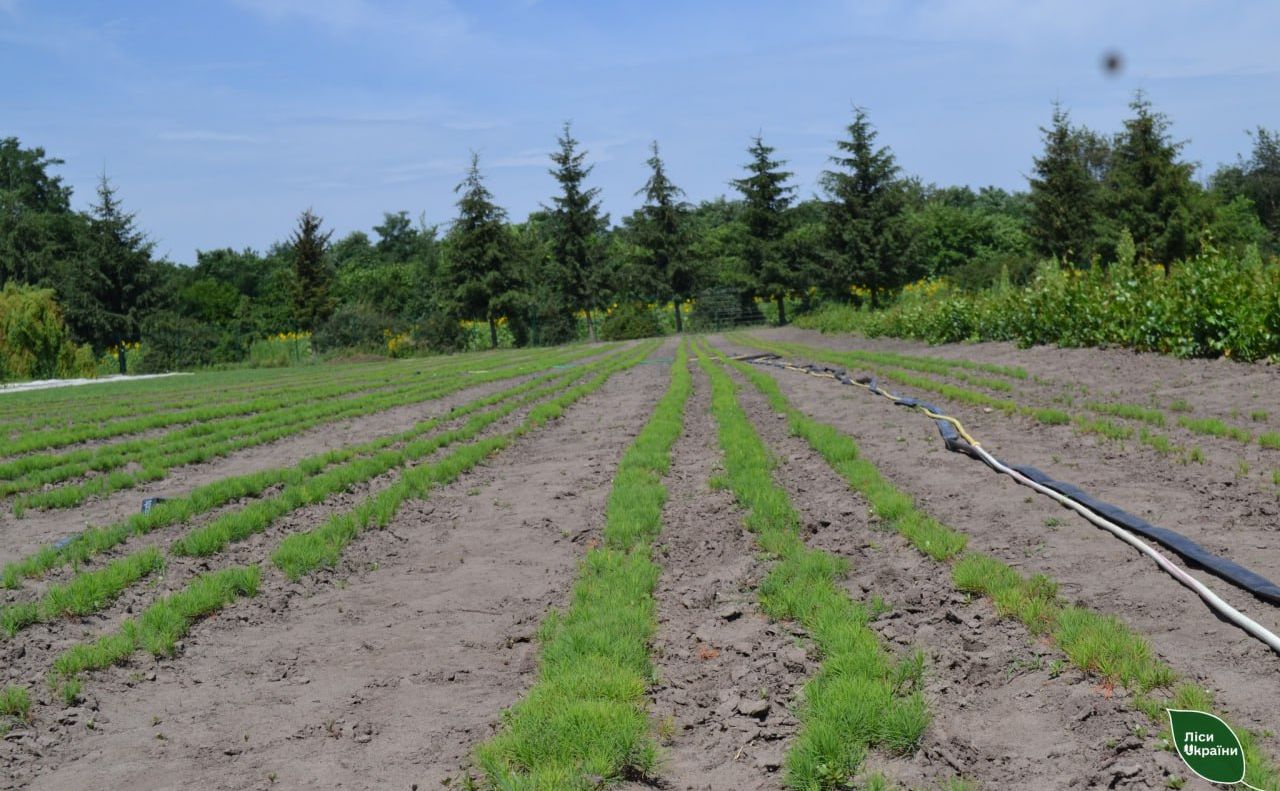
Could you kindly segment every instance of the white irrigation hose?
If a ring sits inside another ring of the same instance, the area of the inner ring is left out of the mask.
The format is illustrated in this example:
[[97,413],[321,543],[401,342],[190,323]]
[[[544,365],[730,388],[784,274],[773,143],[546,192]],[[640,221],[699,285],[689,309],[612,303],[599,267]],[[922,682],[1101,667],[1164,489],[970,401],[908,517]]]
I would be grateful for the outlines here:
[[1159,566],[1184,585],[1192,590],[1214,610],[1256,638],[1268,645],[1273,651],[1280,653],[1280,637],[1237,610],[1204,585],[1147,543],[1130,532],[1097,514],[1074,500],[1027,477],[1003,464],[980,446],[973,446],[973,450],[993,469],[1008,475],[1018,482],[1054,499],[1061,504],[1077,512],[1096,525],[1106,530],[1153,559]]

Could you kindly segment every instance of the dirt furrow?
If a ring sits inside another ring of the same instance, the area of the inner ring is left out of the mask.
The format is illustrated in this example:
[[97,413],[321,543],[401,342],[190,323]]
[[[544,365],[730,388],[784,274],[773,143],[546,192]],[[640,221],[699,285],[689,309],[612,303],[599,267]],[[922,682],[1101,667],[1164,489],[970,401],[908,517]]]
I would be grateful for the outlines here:
[[654,553],[662,571],[656,592],[659,626],[653,650],[659,680],[652,692],[652,711],[664,743],[663,763],[658,774],[660,787],[674,789],[776,789],[786,741],[798,724],[789,709],[799,686],[812,666],[794,634],[785,626],[770,622],[756,607],[755,588],[767,569],[758,557],[752,535],[743,527],[743,515],[728,490],[709,488],[709,480],[722,471],[714,421],[709,411],[710,384],[702,370],[693,368],[694,388],[686,413],[683,434],[673,447],[662,533]]

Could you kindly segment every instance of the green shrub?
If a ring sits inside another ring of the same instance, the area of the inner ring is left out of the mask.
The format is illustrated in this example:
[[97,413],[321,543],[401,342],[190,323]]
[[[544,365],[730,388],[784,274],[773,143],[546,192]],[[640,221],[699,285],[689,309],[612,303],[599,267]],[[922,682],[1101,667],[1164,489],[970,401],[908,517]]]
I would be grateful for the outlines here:
[[97,362],[88,347],[76,347],[51,290],[22,287],[9,282],[0,292],[0,381],[65,377],[94,376]]
[[659,320],[651,309],[642,303],[627,303],[620,306],[605,317],[600,327],[600,339],[607,341],[617,341],[659,336],[663,334],[663,329]]
[[934,343],[980,340],[1012,341],[1020,345],[1055,344],[1068,347],[1119,346],[1185,357],[1228,357],[1249,361],[1280,354],[1280,263],[1263,262],[1254,250],[1237,261],[1212,250],[1174,266],[1166,277],[1161,267],[1141,264],[1079,270],[1063,269],[1051,262],[1042,263],[1026,288],[1002,285],[971,294],[939,281],[907,287],[894,305],[877,312],[830,305],[797,320],[797,325],[827,332],[861,332],[869,336],[907,337]]

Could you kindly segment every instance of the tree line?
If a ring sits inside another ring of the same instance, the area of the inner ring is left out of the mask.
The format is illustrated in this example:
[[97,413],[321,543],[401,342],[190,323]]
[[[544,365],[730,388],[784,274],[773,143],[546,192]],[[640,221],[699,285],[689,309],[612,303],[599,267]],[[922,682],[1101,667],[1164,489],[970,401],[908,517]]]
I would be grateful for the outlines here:
[[766,301],[776,322],[819,301],[879,304],[908,282],[942,275],[963,288],[980,289],[999,280],[1023,281],[1044,258],[1082,269],[1130,259],[1166,266],[1194,255],[1205,245],[1240,253],[1254,247],[1266,258],[1280,250],[1280,134],[1260,128],[1252,134],[1252,152],[1200,179],[1166,117],[1138,92],[1121,129],[1109,135],[1074,124],[1067,109],[1055,104],[1024,191],[932,185],[904,172],[863,109],[856,107],[818,182],[818,194],[802,197],[784,158],[759,135],[750,140],[731,195],[691,204],[667,168],[657,141],[651,145],[647,180],[635,191],[641,205],[615,224],[603,210],[586,152],[566,122],[548,158],[555,189],[544,206],[513,222],[486,184],[480,158],[475,154],[456,190],[456,216],[446,224],[430,224],[403,211],[385,213],[382,224],[335,239],[315,212],[303,211],[291,235],[263,252],[230,248],[198,251],[194,267],[162,261],[104,173],[88,211],[71,209],[72,190],[52,171],[63,162],[12,137],[0,141],[0,283],[52,288],[72,336],[98,353],[142,340],[152,367],[178,367],[243,360],[253,340],[283,331],[310,332],[318,348],[376,347],[389,332],[410,332],[423,345],[442,351],[466,344],[463,322],[486,324],[489,345],[498,345],[500,325],[517,345],[558,343],[575,337],[583,317],[589,334],[656,331],[651,305],[672,305],[671,322],[683,330],[682,303],[713,293],[738,305],[743,315],[760,317],[758,301]]

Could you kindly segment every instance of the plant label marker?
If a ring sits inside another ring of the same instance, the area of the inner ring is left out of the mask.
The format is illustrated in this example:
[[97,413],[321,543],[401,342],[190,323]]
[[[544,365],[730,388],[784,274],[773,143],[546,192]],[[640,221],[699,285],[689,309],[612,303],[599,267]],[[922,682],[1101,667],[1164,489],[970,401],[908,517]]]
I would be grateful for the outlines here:
[[1187,766],[1198,776],[1211,782],[1227,785],[1242,784],[1245,774],[1245,760],[1240,741],[1228,725],[1216,716],[1202,711],[1168,709],[1174,747]]

